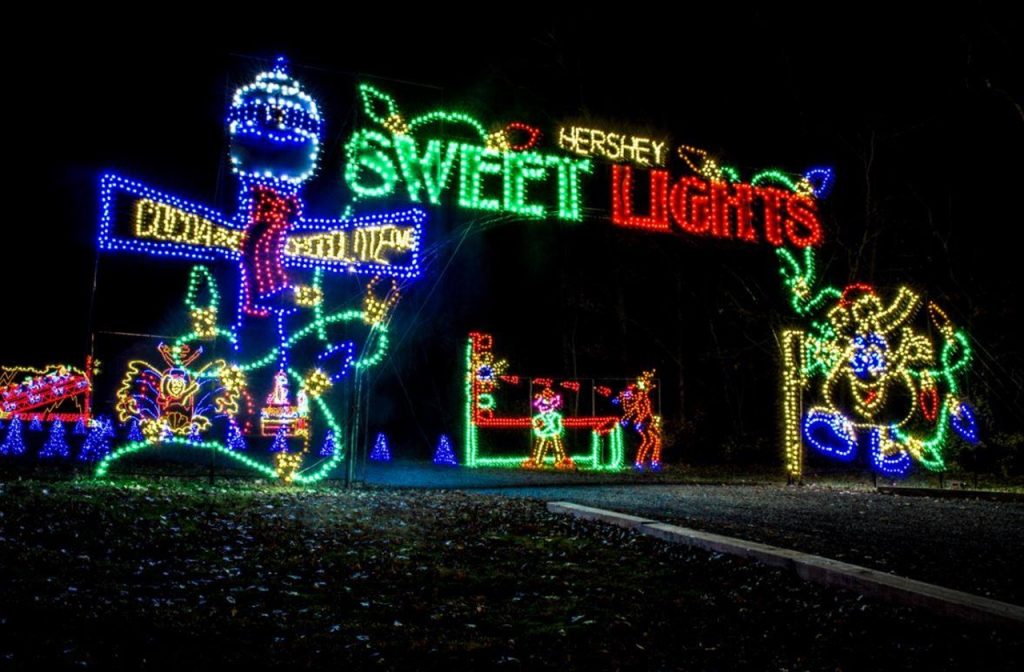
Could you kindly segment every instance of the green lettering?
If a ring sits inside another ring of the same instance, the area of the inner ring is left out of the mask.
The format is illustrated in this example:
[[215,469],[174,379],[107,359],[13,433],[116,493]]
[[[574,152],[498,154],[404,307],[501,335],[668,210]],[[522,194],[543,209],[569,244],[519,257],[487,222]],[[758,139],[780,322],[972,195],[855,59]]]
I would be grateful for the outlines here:
[[[377,197],[391,194],[398,180],[398,174],[392,161],[383,150],[391,147],[390,139],[378,132],[371,130],[363,130],[355,133],[346,146],[346,156],[345,181],[349,188],[360,197]],[[363,182],[363,173],[365,169],[376,175],[376,184]]]

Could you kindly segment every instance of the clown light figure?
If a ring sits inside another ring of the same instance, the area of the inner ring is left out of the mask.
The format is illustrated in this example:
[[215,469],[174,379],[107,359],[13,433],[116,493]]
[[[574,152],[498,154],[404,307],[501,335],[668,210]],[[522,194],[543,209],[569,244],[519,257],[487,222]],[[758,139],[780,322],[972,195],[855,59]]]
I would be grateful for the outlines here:
[[555,469],[574,469],[575,465],[573,461],[565,452],[562,441],[564,430],[562,415],[557,411],[562,405],[562,397],[546,386],[543,391],[534,395],[533,406],[538,412],[532,419],[532,427],[535,439],[534,448],[531,457],[524,461],[522,466],[531,469],[543,467],[548,450],[552,450]]
[[637,380],[619,393],[613,403],[621,405],[623,413],[620,423],[625,427],[632,423],[635,430],[641,437],[641,442],[635,461],[635,469],[643,470],[645,460],[650,459],[649,465],[652,471],[661,471],[661,420],[659,416],[654,415],[650,395],[655,388],[654,381],[654,371],[644,371]]
[[[863,451],[872,470],[889,478],[906,477],[914,461],[931,471],[940,472],[946,468],[943,452],[950,439],[950,429],[969,442],[977,442],[977,427],[971,407],[962,399],[959,381],[969,365],[971,355],[967,333],[955,327],[942,308],[930,301],[927,306],[932,329],[923,331],[913,321],[924,302],[921,294],[903,285],[888,297],[871,285],[856,282],[843,288],[819,286],[813,251],[808,247],[800,260],[784,249],[776,251],[782,262],[781,272],[795,313],[805,320],[805,328],[783,330],[783,416],[787,466],[791,478],[801,477],[803,441],[822,455],[844,462],[853,462]],[[818,393],[812,407],[803,411],[803,392],[815,382]]]

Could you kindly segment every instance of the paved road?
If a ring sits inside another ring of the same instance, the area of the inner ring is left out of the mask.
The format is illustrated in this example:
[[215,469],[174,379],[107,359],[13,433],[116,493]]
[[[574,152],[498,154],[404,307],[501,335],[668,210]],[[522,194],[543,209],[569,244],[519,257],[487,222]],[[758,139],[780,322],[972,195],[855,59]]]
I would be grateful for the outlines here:
[[1018,604],[1024,604],[1024,572],[1020,571],[1024,553],[1024,504],[893,496],[865,490],[819,487],[680,485],[497,488],[487,491],[502,495],[568,501],[642,515],[690,527],[814,553]]

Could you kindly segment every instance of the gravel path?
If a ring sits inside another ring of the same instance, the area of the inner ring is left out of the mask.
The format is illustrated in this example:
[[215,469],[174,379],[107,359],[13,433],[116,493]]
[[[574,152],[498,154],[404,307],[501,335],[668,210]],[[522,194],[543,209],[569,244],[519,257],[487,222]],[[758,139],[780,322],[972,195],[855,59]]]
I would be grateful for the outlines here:
[[1024,576],[1019,569],[1024,550],[1024,504],[882,495],[871,491],[810,487],[654,485],[650,486],[544,487],[498,489],[491,491],[501,495],[567,501],[641,515],[689,527],[809,552],[1018,604],[1024,604]]

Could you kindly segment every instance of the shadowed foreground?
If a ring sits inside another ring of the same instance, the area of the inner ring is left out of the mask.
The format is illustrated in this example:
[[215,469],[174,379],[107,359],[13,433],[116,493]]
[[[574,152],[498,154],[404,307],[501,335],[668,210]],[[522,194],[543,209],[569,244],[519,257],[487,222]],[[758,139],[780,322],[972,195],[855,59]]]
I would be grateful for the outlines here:
[[172,482],[125,484],[7,482],[0,491],[0,662],[27,670],[43,666],[165,668],[219,663],[296,668],[317,665],[415,669],[460,666],[557,669],[674,668],[833,669],[865,666],[908,669],[1011,668],[1024,649],[1016,633],[990,631],[864,600],[857,595],[808,585],[791,576],[744,561],[668,545],[624,531],[549,515],[538,501],[442,491],[305,491],[236,484],[226,488]]

